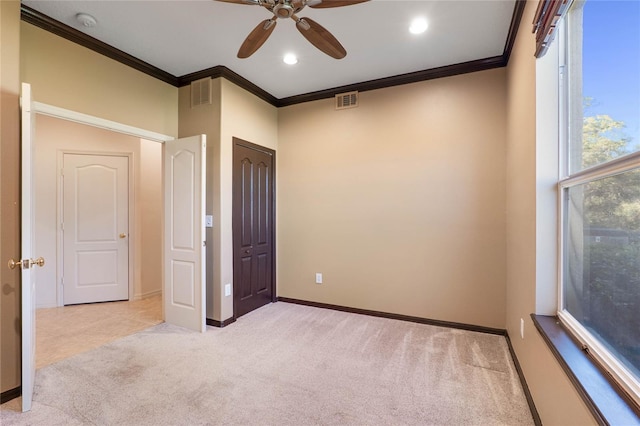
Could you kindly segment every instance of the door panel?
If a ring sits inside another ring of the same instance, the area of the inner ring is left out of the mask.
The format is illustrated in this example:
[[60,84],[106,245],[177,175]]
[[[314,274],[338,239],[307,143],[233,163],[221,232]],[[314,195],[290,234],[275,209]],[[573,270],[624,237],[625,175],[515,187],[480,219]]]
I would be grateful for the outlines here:
[[268,215],[269,201],[267,198],[269,195],[269,175],[270,167],[263,162],[257,165],[257,172],[258,174],[257,179],[258,183],[256,187],[257,192],[257,203],[258,201],[257,212],[258,216],[256,222],[257,229],[256,242],[260,245],[268,244],[268,234],[269,230],[268,225],[269,213]]
[[253,181],[253,164],[250,158],[244,158],[241,162],[240,190],[242,191],[241,202],[241,239],[242,248],[246,248],[252,245],[252,221],[253,217],[252,206],[253,188],[245,183]]
[[[251,283],[252,279],[252,261],[251,257],[247,256],[240,259],[240,269],[238,278],[241,283],[248,282],[246,283]],[[248,298],[252,297],[252,290],[251,285],[240,286],[240,297],[243,301]]]
[[202,332],[206,330],[205,317],[206,313],[205,282],[205,210],[206,139],[204,135],[171,141],[165,143],[164,164],[165,211],[164,234],[164,310],[165,322]]
[[269,272],[269,264],[268,266],[269,257],[265,254],[259,254],[257,257],[257,289],[258,293],[264,292],[269,290],[268,287],[270,281],[267,277]]
[[63,161],[63,270],[64,305],[122,300],[129,300],[129,169],[128,156],[119,156],[64,154]]
[[[187,283],[194,283],[196,274],[195,269],[195,262],[191,261],[190,262],[171,260],[171,270],[172,272],[171,279],[173,283],[178,283],[182,282]],[[181,306],[190,309],[194,309],[195,305],[195,300],[194,287],[189,285],[183,286],[173,286],[171,296],[171,300],[174,305]]]
[[234,231],[234,315],[238,317],[247,313],[274,300],[274,217],[274,177],[275,151],[234,138],[233,215]]

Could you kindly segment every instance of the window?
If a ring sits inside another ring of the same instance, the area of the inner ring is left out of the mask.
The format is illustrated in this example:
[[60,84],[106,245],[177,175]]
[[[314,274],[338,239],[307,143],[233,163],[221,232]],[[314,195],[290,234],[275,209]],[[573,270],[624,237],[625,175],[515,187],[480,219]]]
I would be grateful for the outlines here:
[[563,178],[560,182],[560,207],[562,214],[562,266],[559,317],[588,349],[619,381],[636,402],[640,401],[640,1],[575,1],[568,13],[561,39],[561,76],[563,99],[561,127],[565,132],[562,136]]

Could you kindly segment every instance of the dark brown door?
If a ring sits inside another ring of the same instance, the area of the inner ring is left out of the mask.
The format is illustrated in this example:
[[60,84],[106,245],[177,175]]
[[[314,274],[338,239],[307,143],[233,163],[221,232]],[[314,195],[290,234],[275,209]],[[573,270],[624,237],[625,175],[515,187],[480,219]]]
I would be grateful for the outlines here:
[[236,318],[275,300],[274,235],[275,189],[275,151],[239,139],[233,138],[233,226],[234,252],[234,314]]

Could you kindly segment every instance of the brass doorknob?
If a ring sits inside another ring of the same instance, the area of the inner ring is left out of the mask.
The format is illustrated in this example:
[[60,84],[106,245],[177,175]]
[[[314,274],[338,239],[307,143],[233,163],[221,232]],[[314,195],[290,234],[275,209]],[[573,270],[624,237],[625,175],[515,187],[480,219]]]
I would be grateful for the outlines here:
[[121,233],[119,236],[120,239],[122,239],[126,238],[127,234],[125,233]]
[[22,267],[22,262],[21,260],[15,261],[14,259],[10,259],[8,262],[8,267],[12,270],[16,268],[17,267]]
[[31,266],[36,265],[42,268],[45,264],[45,260],[43,257],[39,257],[36,259],[30,259],[15,261],[17,260],[11,259],[8,262],[8,267],[12,270],[18,267],[25,269],[29,269]]

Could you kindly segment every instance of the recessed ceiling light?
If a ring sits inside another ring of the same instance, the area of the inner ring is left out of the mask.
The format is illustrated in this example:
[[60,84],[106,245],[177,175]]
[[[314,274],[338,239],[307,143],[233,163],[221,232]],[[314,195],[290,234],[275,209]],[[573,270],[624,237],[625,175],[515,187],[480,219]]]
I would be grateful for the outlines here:
[[96,27],[97,23],[96,19],[92,16],[88,14],[84,13],[78,13],[76,16],[76,20],[82,25],[87,28],[91,28]]
[[284,56],[283,61],[285,63],[291,65],[297,64],[298,60],[295,54],[289,53]]
[[409,30],[412,34],[420,34],[424,32],[425,32],[428,27],[428,24],[425,18],[415,18],[411,23]]

